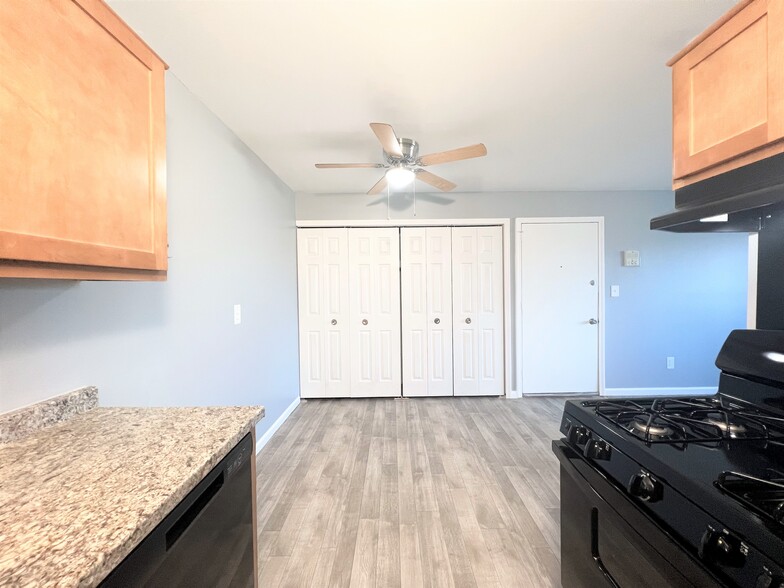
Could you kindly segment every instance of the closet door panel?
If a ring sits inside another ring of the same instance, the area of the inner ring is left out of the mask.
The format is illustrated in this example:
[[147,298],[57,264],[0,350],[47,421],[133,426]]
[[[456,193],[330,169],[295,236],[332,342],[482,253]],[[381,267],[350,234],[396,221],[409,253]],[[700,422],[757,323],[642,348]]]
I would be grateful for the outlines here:
[[477,257],[476,246],[476,229],[471,227],[453,227],[452,232],[453,303],[454,376],[454,395],[476,395],[478,390],[476,355],[476,324],[474,320],[476,314],[477,282],[475,278]]
[[351,348],[356,351],[351,368],[352,397],[400,396],[401,384],[401,360],[400,341],[401,317],[400,312],[399,229],[372,228],[368,229],[349,229],[349,250],[350,318]]
[[453,394],[452,377],[451,246],[451,229],[447,227],[431,228],[401,228],[401,261],[403,384],[403,395],[408,396],[449,396]]
[[500,395],[504,394],[503,345],[503,259],[501,227],[453,227],[452,232],[452,258],[454,293],[453,307],[454,333],[454,385],[455,395]]
[[334,229],[324,229],[324,304],[326,315],[323,323],[326,330],[324,341],[325,397],[349,397],[351,384],[350,373],[351,358],[350,354],[349,319],[348,231],[344,227]]
[[451,227],[427,228],[427,301],[428,319],[427,324],[428,346],[428,396],[453,396],[452,335],[452,296]]
[[477,230],[478,278],[479,282],[477,290],[479,295],[477,328],[480,333],[480,339],[478,385],[478,395],[500,395],[504,393],[504,359],[503,270],[502,227],[481,227]]
[[325,392],[325,383],[322,369],[324,353],[323,348],[324,327],[323,322],[322,285],[323,254],[322,229],[300,229],[297,234],[299,313],[300,371],[300,393],[302,398],[314,398],[323,397]]
[[300,352],[300,393],[303,398],[338,397],[350,397],[350,366],[348,296],[348,242],[346,229],[301,229],[297,230]]
[[428,396],[428,315],[427,254],[426,249],[427,237],[425,228],[401,228],[401,301],[403,396]]

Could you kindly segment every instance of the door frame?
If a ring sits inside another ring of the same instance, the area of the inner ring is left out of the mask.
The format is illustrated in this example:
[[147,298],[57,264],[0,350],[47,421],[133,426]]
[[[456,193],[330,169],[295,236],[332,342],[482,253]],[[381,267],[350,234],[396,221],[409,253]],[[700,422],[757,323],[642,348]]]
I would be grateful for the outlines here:
[[604,216],[596,217],[518,217],[514,219],[515,235],[515,312],[516,348],[516,367],[515,371],[518,395],[523,397],[522,382],[523,359],[522,340],[522,280],[520,263],[522,259],[522,243],[521,232],[523,224],[584,223],[598,223],[598,266],[599,270],[598,281],[598,312],[599,330],[598,353],[598,396],[605,396],[605,328],[604,324],[605,314],[605,257]]
[[511,249],[512,245],[511,224],[510,218],[466,218],[462,219],[401,219],[379,220],[297,220],[295,224],[296,228],[330,228],[343,227],[347,228],[396,227],[441,227],[502,226],[503,256],[503,273],[504,285],[503,289],[504,307],[504,390],[506,398],[515,398],[522,395],[512,388],[512,372],[513,368],[512,353],[512,338],[513,334],[511,312],[512,303],[511,286],[512,281],[511,264]]

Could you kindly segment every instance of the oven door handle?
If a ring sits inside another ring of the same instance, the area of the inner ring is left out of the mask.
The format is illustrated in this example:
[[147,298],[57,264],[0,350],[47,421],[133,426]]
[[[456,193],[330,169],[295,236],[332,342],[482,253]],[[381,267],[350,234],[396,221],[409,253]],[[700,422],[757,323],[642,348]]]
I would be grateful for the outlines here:
[[617,581],[613,578],[611,574],[604,564],[599,553],[599,544],[598,527],[599,523],[598,516],[598,508],[592,508],[591,513],[591,552],[593,559],[599,570],[610,585],[614,588],[621,588]]

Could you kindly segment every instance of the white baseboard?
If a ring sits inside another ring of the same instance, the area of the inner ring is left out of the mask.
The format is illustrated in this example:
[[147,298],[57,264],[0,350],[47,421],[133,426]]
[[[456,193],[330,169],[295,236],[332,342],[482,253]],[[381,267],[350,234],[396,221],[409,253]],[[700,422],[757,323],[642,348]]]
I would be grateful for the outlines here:
[[257,441],[256,448],[257,454],[266,445],[274,434],[283,424],[300,403],[300,399],[298,396],[284,411],[279,417],[261,437]]
[[633,397],[656,396],[706,396],[715,394],[718,388],[709,386],[707,387],[659,387],[637,388],[606,388],[604,392],[603,396],[608,397]]

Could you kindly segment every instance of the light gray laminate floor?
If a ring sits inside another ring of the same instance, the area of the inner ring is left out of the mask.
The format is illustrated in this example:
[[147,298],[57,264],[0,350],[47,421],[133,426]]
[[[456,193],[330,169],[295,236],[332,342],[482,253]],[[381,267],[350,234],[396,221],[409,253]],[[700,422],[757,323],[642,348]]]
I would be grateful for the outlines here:
[[442,399],[304,400],[258,456],[258,492],[260,584],[263,588],[282,586],[378,586],[493,586],[516,587],[559,586],[559,494],[558,463],[551,451],[551,440],[557,438],[563,399],[446,398]]

